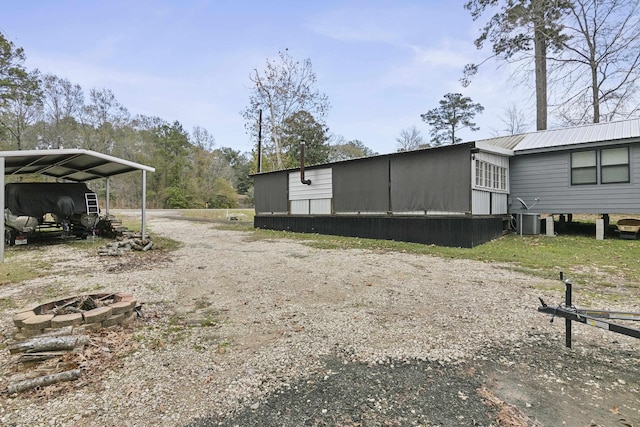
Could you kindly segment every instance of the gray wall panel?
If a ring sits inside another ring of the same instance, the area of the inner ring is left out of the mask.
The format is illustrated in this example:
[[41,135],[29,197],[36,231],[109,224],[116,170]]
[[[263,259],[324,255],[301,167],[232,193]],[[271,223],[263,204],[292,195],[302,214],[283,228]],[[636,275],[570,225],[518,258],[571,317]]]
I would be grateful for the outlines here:
[[392,210],[396,212],[415,211],[471,212],[471,157],[469,144],[458,144],[441,148],[415,151],[391,157],[391,184]]
[[288,212],[288,173],[284,170],[283,172],[263,174],[254,176],[254,201],[256,213],[260,213],[279,212],[279,213]]
[[343,212],[387,212],[389,208],[389,156],[380,156],[348,162],[332,164],[333,175],[334,212],[338,213]]
[[537,197],[541,200],[529,211],[539,213],[583,213],[588,214],[611,213],[640,213],[640,147],[634,143],[630,148],[630,183],[616,184],[571,185],[570,170],[570,151],[563,151],[515,156],[511,160],[511,192],[510,211],[516,213],[521,211],[521,206],[516,197],[522,198],[529,206]]

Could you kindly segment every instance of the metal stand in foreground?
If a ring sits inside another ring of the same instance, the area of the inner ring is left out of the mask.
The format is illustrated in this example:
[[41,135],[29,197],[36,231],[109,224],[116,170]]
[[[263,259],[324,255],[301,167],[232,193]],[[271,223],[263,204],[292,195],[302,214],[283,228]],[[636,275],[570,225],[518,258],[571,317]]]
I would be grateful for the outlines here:
[[[551,323],[556,316],[565,317],[566,339],[566,347],[571,348],[571,321],[576,321],[603,329],[640,339],[640,330],[600,319],[640,321],[640,313],[576,308],[572,303],[572,283],[568,280],[564,280],[566,286],[565,293],[565,303],[556,307],[552,307],[547,305],[542,298],[538,298],[542,304],[537,311],[552,315]],[[561,271],[559,279],[563,280],[563,275]]]

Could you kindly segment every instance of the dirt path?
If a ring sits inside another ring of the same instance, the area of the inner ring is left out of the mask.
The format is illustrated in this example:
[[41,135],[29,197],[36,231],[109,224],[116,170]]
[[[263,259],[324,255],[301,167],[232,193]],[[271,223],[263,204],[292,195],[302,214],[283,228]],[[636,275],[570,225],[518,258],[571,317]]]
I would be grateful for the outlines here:
[[[53,287],[66,294],[91,287],[110,288],[124,286],[144,303],[145,317],[137,322],[133,338],[138,345],[121,356],[117,370],[104,372],[101,383],[91,382],[43,400],[40,393],[7,398],[0,407],[0,424],[21,425],[56,414],[58,425],[107,425],[117,418],[121,425],[288,425],[381,425],[497,425],[499,418],[515,425],[619,426],[640,425],[640,341],[582,325],[574,326],[574,350],[564,349],[563,322],[549,323],[549,318],[536,312],[538,295],[557,303],[562,296],[544,291],[555,284],[515,272],[506,266],[397,253],[381,253],[363,250],[319,250],[291,240],[254,240],[251,234],[216,229],[213,225],[150,210],[148,223],[154,232],[185,242],[185,246],[169,256],[140,265],[140,258],[101,259],[56,244],[45,248],[37,256],[60,256],[59,276],[0,287],[0,298],[24,303],[41,297]],[[2,321],[3,342],[9,340],[11,324]],[[9,368],[12,362],[3,354],[3,366]]]

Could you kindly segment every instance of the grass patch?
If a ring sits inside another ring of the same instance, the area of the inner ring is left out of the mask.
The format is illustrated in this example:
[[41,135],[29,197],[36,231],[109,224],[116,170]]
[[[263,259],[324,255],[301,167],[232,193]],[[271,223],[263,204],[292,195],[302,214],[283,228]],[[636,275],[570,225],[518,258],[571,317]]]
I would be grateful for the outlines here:
[[3,263],[0,263],[0,285],[4,285],[10,283],[17,283],[39,277],[42,277],[47,275],[52,266],[52,261],[39,259],[37,260],[29,260],[25,262],[19,262],[13,254],[5,252],[5,259]]
[[13,299],[9,298],[0,298],[0,309],[3,310],[8,310],[18,308]]
[[186,209],[180,210],[182,217],[191,218],[215,221],[244,222],[248,222],[253,223],[255,213],[255,209]]

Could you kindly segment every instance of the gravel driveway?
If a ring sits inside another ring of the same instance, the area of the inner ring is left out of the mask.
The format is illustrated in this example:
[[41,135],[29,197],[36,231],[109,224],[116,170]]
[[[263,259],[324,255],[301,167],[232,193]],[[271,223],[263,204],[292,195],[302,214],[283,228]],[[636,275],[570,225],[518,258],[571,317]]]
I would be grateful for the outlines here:
[[[555,305],[564,297],[556,282],[520,274],[509,266],[408,254],[365,250],[320,250],[296,241],[254,238],[252,233],[222,230],[210,223],[188,221],[178,215],[149,210],[147,223],[154,232],[186,243],[181,249],[167,254],[157,251],[123,257],[100,257],[82,250],[71,242],[22,248],[9,262],[28,262],[46,256],[57,260],[55,275],[0,287],[0,332],[3,345],[10,343],[14,328],[10,320],[15,308],[33,302],[86,292],[126,291],[143,303],[142,316],[130,326],[92,335],[92,345],[76,356],[82,379],[16,395],[0,395],[0,425],[15,426],[431,426],[640,426],[640,340],[582,325],[574,325],[574,349],[564,349],[564,324],[537,312],[539,295]],[[0,355],[1,387],[25,373],[5,349]],[[619,307],[603,301],[598,308],[640,311],[637,297]],[[574,301],[580,306],[580,286],[574,283]]]

